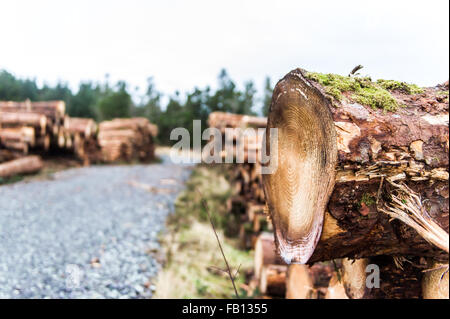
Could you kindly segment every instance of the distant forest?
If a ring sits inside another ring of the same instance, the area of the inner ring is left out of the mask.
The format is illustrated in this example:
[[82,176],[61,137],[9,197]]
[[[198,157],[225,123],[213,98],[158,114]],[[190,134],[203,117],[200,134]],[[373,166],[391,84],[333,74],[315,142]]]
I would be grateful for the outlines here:
[[[109,84],[106,78],[103,83],[83,82],[79,85],[78,89],[75,93],[70,89],[67,83],[59,83],[54,86],[44,85],[40,88],[34,79],[21,79],[4,70],[0,70],[0,100],[22,101],[28,99],[32,101],[53,100],[62,100],[66,102],[68,115],[74,117],[86,117],[101,121],[119,117],[146,117],[153,123],[157,124],[159,128],[159,143],[168,145],[174,142],[169,139],[171,130],[176,127],[184,127],[192,131],[192,120],[199,118],[202,122],[202,127],[206,127],[209,114],[214,111],[221,111],[242,114],[255,115],[256,95],[256,90],[252,81],[246,82],[242,91],[238,88],[224,68],[218,76],[217,90],[213,92],[208,86],[204,89],[195,88],[183,98],[177,92],[168,99],[167,105],[163,108],[161,100],[162,94],[155,89],[153,78],[148,79],[145,94],[142,98],[140,103],[135,103],[132,98],[129,86],[126,82],[120,81],[113,85]],[[266,78],[264,90],[262,97],[262,112],[266,116],[270,103],[273,89],[269,78]]]

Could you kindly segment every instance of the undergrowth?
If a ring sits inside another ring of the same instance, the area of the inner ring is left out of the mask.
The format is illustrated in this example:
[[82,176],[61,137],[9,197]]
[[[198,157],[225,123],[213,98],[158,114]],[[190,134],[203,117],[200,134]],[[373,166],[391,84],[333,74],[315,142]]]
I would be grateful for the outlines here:
[[233,221],[225,204],[232,194],[230,185],[227,178],[229,172],[225,166],[211,167],[197,166],[186,185],[186,189],[179,195],[176,201],[174,214],[169,217],[168,224],[168,231],[160,237],[166,253],[165,267],[159,273],[156,283],[156,290],[154,298],[234,298],[235,294],[232,284],[225,270],[226,266],[204,207],[201,201],[201,195],[206,200],[226,256],[233,273],[239,272],[235,280],[240,297],[247,297],[240,287],[245,281],[245,274],[252,268],[253,258],[251,252],[239,250],[237,240],[224,235]]

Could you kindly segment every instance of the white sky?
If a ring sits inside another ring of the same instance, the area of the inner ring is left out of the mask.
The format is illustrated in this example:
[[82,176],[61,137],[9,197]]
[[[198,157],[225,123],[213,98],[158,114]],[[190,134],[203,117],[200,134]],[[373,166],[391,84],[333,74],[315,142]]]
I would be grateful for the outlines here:
[[238,85],[249,79],[255,80],[258,89],[262,88],[264,76],[269,75],[274,82],[295,67],[302,67],[310,70],[346,74],[357,64],[365,65],[363,72],[375,78],[391,78],[429,86],[445,81],[449,78],[449,0],[329,1],[252,1],[238,0],[216,1],[180,1],[176,0],[154,1],[136,0],[116,1],[96,0],[51,1],[0,0],[0,69],[5,69],[20,77],[33,77],[53,84],[58,80],[68,81],[75,89],[81,80],[102,80],[108,72],[113,82],[122,78],[134,86],[145,88],[147,77],[154,76],[157,88],[168,95],[178,89],[183,92],[197,86],[215,85],[220,68],[225,67]]

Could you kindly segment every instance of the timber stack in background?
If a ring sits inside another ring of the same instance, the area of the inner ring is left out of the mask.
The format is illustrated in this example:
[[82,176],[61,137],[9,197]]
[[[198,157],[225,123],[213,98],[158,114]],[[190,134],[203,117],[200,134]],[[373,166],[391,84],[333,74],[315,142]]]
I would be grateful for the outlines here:
[[154,159],[154,147],[153,137],[157,135],[158,129],[156,125],[152,124],[145,118],[132,118],[130,119],[116,119],[100,123],[99,127],[98,140],[101,147],[103,160],[107,162],[122,161],[127,161],[138,160],[143,162],[147,162]]
[[[46,101],[32,102],[28,100],[23,102],[7,101],[0,101],[0,163],[20,159],[30,154],[37,155],[44,157],[56,154],[67,154],[71,155],[85,165],[93,163],[110,163],[118,161],[130,162],[136,160],[148,162],[154,159],[154,138],[158,131],[157,125],[151,124],[146,118],[118,119],[101,123],[100,132],[96,122],[91,119],[69,117],[66,113],[66,106],[64,101]],[[30,165],[34,171],[23,169],[23,173],[30,173],[39,170],[43,165]],[[12,174],[5,174],[11,166],[7,166],[0,177],[6,177]],[[17,165],[12,165],[16,168],[10,171],[18,175]],[[36,164],[36,157],[31,156],[29,160]],[[25,162],[21,161],[19,166],[22,167]]]
[[[227,144],[232,145],[233,154],[231,156],[235,164],[237,158],[236,154],[239,149],[243,151],[242,156],[243,162],[233,165],[232,182],[233,194],[228,205],[231,211],[239,222],[240,227],[239,234],[241,244],[241,248],[248,249],[253,248],[258,234],[264,230],[270,230],[270,223],[267,222],[267,216],[264,212],[265,202],[260,171],[261,165],[259,159],[262,143],[262,130],[258,133],[254,135],[237,134],[230,137],[230,141],[225,141],[225,135],[222,133],[222,140],[218,141],[222,149],[222,157],[225,158],[231,155],[226,153],[232,148],[226,146]],[[242,133],[248,128],[265,129],[267,122],[267,118],[219,112],[214,112],[209,115],[208,123],[210,127],[219,129],[224,134],[226,129],[233,129],[240,128]]]

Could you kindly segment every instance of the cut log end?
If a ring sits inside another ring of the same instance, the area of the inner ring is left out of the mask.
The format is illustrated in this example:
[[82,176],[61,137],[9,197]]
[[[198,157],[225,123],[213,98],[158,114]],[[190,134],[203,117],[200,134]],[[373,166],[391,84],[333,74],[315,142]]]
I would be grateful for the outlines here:
[[277,84],[273,96],[268,119],[266,142],[267,154],[270,149],[271,135],[270,128],[276,128],[278,132],[278,165],[275,173],[263,175],[264,189],[275,230],[278,252],[287,264],[296,263],[303,264],[307,262],[313,253],[321,234],[325,208],[334,185],[337,155],[336,132],[332,116],[329,110],[329,103],[320,92],[305,79],[299,69],[291,72]]

